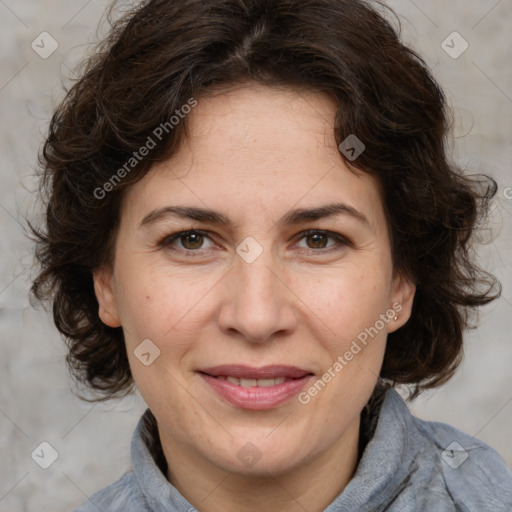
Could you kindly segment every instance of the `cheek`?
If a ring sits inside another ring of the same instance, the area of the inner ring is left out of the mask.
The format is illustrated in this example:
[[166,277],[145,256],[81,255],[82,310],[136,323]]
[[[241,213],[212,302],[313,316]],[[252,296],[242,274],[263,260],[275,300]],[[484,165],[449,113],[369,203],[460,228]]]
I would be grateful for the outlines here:
[[[383,321],[381,315],[385,315],[389,308],[390,277],[383,266],[361,269],[355,267],[317,281],[317,285],[309,293],[308,303],[318,318],[319,328],[314,335],[317,355],[319,344],[323,347],[322,368],[323,374],[320,378],[326,384],[327,392],[323,393],[311,388],[305,390],[305,400],[317,400],[316,406],[325,410],[360,410],[372,392],[381,368],[386,346],[388,321]],[[324,389],[321,384],[318,389]]]
[[186,331],[192,317],[201,313],[206,301],[202,300],[215,285],[215,281],[212,276],[206,276],[199,273],[181,273],[174,270],[171,275],[170,269],[159,266],[143,265],[136,265],[120,261],[117,271],[118,275],[116,291],[120,316],[128,347],[133,347],[144,339],[149,338],[160,344],[165,340],[170,338],[182,340],[188,337]]
[[379,319],[379,315],[386,312],[389,306],[390,276],[386,269],[381,266],[369,266],[362,268],[352,265],[335,272],[330,272],[315,279],[302,279],[297,288],[297,294],[304,302],[332,332],[334,345],[342,340],[347,341],[355,338],[364,329],[373,325]]

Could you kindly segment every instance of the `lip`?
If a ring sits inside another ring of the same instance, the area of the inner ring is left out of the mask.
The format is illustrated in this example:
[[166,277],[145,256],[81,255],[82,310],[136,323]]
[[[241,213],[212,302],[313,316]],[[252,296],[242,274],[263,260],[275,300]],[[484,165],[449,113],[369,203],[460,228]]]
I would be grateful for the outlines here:
[[[218,395],[233,405],[247,410],[261,410],[274,408],[286,402],[299,393],[300,391],[314,375],[310,371],[293,366],[283,365],[274,365],[258,368],[241,365],[222,365],[198,370],[198,374]],[[248,379],[259,379],[283,377],[289,379],[282,383],[267,387],[242,387],[225,380],[218,379],[219,376],[229,376]]]
[[285,365],[271,365],[258,368],[245,365],[235,365],[227,364],[198,370],[198,371],[215,377],[222,376],[231,376],[239,378],[255,379],[274,378],[281,377],[298,379],[313,372],[293,366]]

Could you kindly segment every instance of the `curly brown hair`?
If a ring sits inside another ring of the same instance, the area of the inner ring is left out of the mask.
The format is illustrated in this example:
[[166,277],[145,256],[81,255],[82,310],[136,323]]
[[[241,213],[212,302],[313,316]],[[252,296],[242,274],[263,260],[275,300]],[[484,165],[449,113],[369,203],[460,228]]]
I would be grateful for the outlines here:
[[[37,238],[36,254],[41,267],[31,289],[36,298],[52,303],[55,325],[68,341],[67,361],[74,377],[97,392],[94,401],[121,396],[131,391],[133,383],[121,328],[110,328],[101,322],[93,286],[93,270],[111,263],[123,191],[142,178],[155,163],[172,157],[187,134],[187,117],[161,135],[162,140],[127,172],[120,171],[158,126],[162,126],[192,98],[200,98],[220,86],[232,86],[248,80],[268,86],[327,93],[337,102],[334,132],[337,143],[354,133],[367,147],[356,161],[346,163],[356,171],[374,174],[381,184],[390,228],[394,271],[409,278],[417,287],[409,323],[389,335],[381,376],[395,384],[411,384],[414,396],[426,388],[438,386],[450,378],[461,359],[463,330],[469,326],[469,312],[499,296],[500,287],[495,278],[477,266],[472,249],[472,236],[496,191],[496,183],[489,177],[469,178],[447,157],[446,138],[450,125],[445,97],[420,56],[400,42],[400,33],[387,18],[383,4],[352,0],[150,0],[111,22],[111,30],[85,63],[83,71],[53,115],[39,159],[41,167],[41,195],[46,207],[46,226],[41,230],[33,228]],[[122,178],[111,183],[115,169]]]

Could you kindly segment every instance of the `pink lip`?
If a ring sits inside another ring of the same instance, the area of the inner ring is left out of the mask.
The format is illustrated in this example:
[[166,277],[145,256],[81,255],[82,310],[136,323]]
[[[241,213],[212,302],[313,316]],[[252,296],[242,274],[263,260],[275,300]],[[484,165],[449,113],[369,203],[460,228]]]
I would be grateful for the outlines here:
[[[202,369],[197,372],[209,386],[219,395],[232,404],[243,409],[256,410],[270,409],[278,406],[298,394],[313,375],[308,371],[295,367],[283,365],[277,365],[255,368],[239,365],[224,365],[215,367]],[[218,376],[229,376],[248,379],[260,379],[284,377],[288,379],[281,384],[265,387],[242,387],[225,380],[217,379]]]
[[200,369],[199,372],[214,376],[231,376],[239,378],[255,379],[274,378],[280,377],[291,378],[299,378],[311,373],[312,372],[297,367],[285,365],[272,365],[259,368],[251,367],[243,365],[222,365],[213,367]]

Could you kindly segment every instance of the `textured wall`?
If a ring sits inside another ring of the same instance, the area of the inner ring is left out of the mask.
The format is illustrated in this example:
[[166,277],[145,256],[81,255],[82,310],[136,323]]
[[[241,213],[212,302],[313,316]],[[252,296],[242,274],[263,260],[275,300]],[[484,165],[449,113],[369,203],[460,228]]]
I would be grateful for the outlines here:
[[[24,236],[24,218],[38,219],[34,201],[36,155],[52,109],[62,95],[61,84],[89,44],[97,38],[96,30],[106,2],[98,0],[45,0],[0,0],[0,109],[1,113],[0,162],[0,335],[2,354],[0,361],[0,511],[64,512],[72,509],[92,493],[115,479],[129,466],[128,445],[131,432],[144,405],[137,396],[117,403],[92,406],[73,397],[64,361],[64,346],[46,313],[30,308],[27,297],[32,261],[30,244]],[[503,281],[503,297],[481,313],[479,328],[467,334],[466,358],[456,377],[442,389],[426,394],[412,404],[413,411],[425,418],[450,423],[492,445],[512,466],[512,380],[509,367],[512,356],[511,330],[512,300],[512,222],[512,151],[510,142],[512,131],[512,2],[508,0],[394,0],[389,2],[402,17],[404,38],[424,55],[446,92],[455,114],[454,158],[474,172],[486,171],[498,181],[500,188],[493,215],[494,242],[479,249],[484,265]],[[31,457],[31,452],[40,463],[51,462],[49,447],[38,447],[45,440],[58,451],[58,459],[47,469],[40,468]],[[53,54],[47,56],[55,43],[41,32],[48,32],[59,45]],[[454,30],[465,39],[450,36],[442,49],[442,43]],[[456,59],[466,42],[470,46]]]

